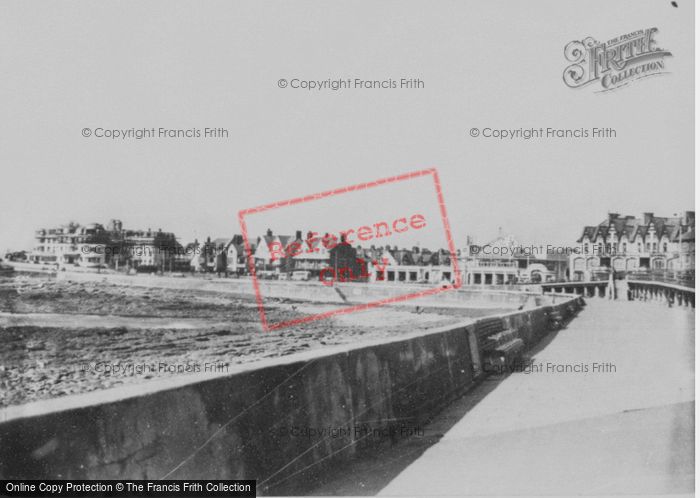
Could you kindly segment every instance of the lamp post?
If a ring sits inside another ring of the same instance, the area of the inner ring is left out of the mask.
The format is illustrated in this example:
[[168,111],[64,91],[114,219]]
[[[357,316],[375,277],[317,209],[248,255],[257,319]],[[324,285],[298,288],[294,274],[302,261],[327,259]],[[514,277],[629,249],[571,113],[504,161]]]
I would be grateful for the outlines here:
[[682,277],[683,269],[683,257],[682,234],[682,216],[679,220],[679,231],[678,235],[679,251],[679,275],[677,279],[679,282]]

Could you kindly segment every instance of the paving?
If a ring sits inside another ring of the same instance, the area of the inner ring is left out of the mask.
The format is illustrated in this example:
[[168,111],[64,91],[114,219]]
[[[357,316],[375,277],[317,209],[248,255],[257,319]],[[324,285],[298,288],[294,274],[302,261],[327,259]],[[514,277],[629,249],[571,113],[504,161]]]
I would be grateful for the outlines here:
[[402,496],[454,496],[667,494],[694,493],[694,309],[669,307],[659,303],[588,299],[588,306],[564,329],[546,338],[531,354],[531,366],[485,382],[453,404],[424,428],[423,436],[406,439],[376,455],[344,469],[313,493]]
[[589,305],[566,329],[559,332],[546,347],[534,355],[532,369],[511,374],[455,424],[439,441],[411,464],[382,490],[383,495],[457,495],[624,494],[693,493],[694,486],[694,312],[653,303],[589,300]]

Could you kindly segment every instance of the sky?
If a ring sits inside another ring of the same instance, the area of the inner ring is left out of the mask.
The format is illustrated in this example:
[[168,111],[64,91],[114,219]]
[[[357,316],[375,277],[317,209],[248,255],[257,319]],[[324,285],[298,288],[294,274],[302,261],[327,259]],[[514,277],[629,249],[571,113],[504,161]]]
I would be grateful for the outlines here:
[[[34,230],[73,221],[106,223],[115,217],[127,228],[173,230],[183,241],[240,234],[239,210],[428,168],[438,170],[448,217],[458,248],[469,234],[484,243],[496,237],[500,228],[524,243],[574,244],[584,225],[600,223],[609,211],[635,215],[650,211],[665,216],[694,208],[693,80],[693,2],[627,0],[576,2],[557,0],[465,2],[367,1],[329,5],[318,1],[223,2],[26,2],[4,1],[0,18],[0,175],[0,250],[32,247]],[[591,86],[573,90],[562,82],[565,44],[591,36],[600,41],[655,26],[657,44],[673,53],[666,61],[666,75],[641,80],[615,91],[598,93]],[[358,225],[396,208],[399,212],[435,208],[434,199],[405,192],[364,202],[338,197],[322,220],[356,213]],[[469,136],[472,129],[613,127],[617,133],[614,139],[500,140]],[[316,91],[278,87],[280,81],[358,78],[365,80],[421,78],[425,88]],[[226,128],[229,138],[122,139],[95,138],[94,129],[168,128],[176,129]],[[307,230],[300,210],[279,227],[279,231]],[[438,231],[417,241],[426,246],[445,246]]]

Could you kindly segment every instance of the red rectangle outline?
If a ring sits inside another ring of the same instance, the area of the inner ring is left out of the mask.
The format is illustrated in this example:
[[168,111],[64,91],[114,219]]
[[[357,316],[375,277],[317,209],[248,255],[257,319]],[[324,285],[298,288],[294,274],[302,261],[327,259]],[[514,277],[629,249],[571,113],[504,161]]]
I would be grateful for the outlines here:
[[[460,288],[462,284],[454,242],[449,224],[441,186],[436,168],[431,168],[381,179],[291,199],[267,204],[260,206],[239,211],[238,218],[242,233],[249,270],[251,274],[257,303],[262,325],[264,331],[270,331],[289,326],[301,324],[351,312],[369,309],[392,303],[396,303]],[[244,217],[251,214],[263,212],[272,209],[325,198],[335,195],[351,192],[432,174],[437,196],[453,269],[455,280],[453,284],[402,295],[362,304],[295,319],[269,324],[264,310],[263,299],[255,269],[255,263],[248,237],[247,227]]]

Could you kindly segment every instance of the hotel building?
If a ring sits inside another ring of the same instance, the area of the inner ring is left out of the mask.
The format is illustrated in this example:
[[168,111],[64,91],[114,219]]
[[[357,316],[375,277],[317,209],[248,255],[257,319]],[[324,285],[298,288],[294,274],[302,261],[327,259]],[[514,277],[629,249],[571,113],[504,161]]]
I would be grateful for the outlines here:
[[622,216],[617,213],[609,213],[607,218],[596,225],[584,227],[582,234],[578,241],[581,249],[580,254],[570,254],[570,271],[572,280],[590,280],[601,274],[608,273],[612,270],[619,275],[631,272],[669,272],[694,271],[694,230],[695,224],[694,211],[687,211],[679,215],[668,217],[660,217],[651,212],[644,213],[642,217]]

